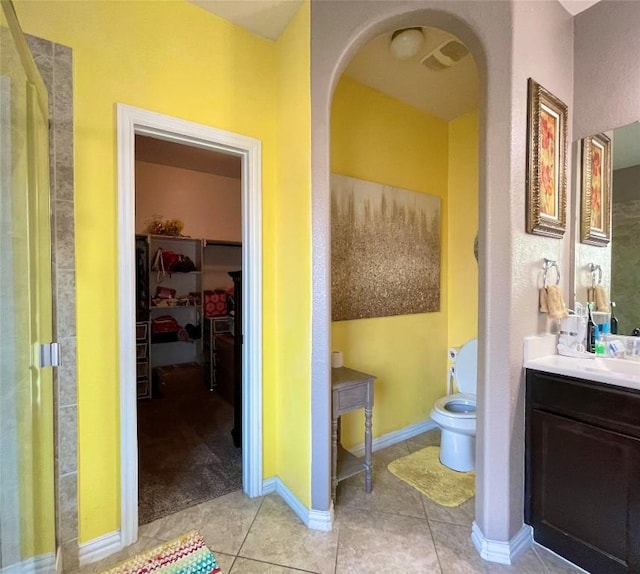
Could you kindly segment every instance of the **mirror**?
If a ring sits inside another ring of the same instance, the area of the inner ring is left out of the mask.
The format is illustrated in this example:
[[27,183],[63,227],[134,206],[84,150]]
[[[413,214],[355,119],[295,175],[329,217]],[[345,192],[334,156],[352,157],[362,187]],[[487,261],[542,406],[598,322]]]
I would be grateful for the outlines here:
[[616,303],[616,312],[619,322],[619,332],[629,336],[636,328],[640,329],[640,121],[633,124],[614,130],[612,161],[613,166],[612,189],[612,231],[611,254],[611,300]]
[[640,121],[606,132],[612,141],[611,218],[611,240],[607,246],[601,247],[580,243],[581,186],[581,175],[580,170],[576,179],[578,191],[575,210],[577,225],[576,233],[575,282],[575,300],[584,303],[587,299],[587,289],[592,286],[594,275],[590,270],[599,265],[602,270],[602,285],[609,294],[611,301],[615,302],[615,314],[618,320],[618,333],[625,335],[631,335],[635,329],[640,329]]

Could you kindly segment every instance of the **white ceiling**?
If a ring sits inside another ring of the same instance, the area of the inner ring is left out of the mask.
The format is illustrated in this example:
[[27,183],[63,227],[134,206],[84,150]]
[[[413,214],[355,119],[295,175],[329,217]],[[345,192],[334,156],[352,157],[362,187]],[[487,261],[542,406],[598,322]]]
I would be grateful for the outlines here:
[[248,30],[253,33],[271,40],[277,40],[303,2],[303,0],[187,0],[190,2],[235,24]]
[[425,42],[417,55],[407,60],[396,60],[389,51],[392,32],[386,33],[373,39],[356,54],[345,70],[346,75],[368,86],[436,116],[448,121],[478,107],[479,83],[477,68],[472,56],[468,54],[450,68],[439,71],[432,71],[419,62],[425,55],[445,42],[456,37],[439,29],[424,27]]
[[571,15],[575,15],[587,9],[601,0],[558,0],[563,6]]
[[137,161],[141,161],[218,175],[237,179],[241,179],[241,171],[242,165],[240,157],[190,145],[176,143],[149,136],[135,135],[135,157]]

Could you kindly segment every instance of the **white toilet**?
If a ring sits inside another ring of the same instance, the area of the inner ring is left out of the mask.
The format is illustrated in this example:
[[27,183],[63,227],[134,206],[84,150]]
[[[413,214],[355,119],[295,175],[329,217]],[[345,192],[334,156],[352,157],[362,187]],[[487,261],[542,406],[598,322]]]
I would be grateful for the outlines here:
[[437,400],[430,414],[431,419],[441,427],[441,441],[440,460],[442,464],[456,471],[465,472],[475,469],[476,403],[477,359],[477,339],[473,339],[461,346],[454,363],[454,379],[459,392],[441,398]]

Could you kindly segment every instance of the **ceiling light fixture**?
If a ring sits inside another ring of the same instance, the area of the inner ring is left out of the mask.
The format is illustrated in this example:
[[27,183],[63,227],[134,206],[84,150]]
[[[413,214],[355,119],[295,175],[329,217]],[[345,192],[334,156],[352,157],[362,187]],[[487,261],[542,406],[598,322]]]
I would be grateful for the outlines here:
[[392,34],[389,50],[394,57],[399,60],[406,60],[416,55],[424,42],[424,36],[421,27],[414,27],[397,30]]

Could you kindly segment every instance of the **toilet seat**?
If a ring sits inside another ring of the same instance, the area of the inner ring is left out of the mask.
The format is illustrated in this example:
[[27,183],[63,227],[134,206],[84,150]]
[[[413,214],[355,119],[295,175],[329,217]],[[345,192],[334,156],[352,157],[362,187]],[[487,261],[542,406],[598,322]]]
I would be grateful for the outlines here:
[[465,393],[475,396],[477,391],[477,339],[472,339],[461,347],[454,364],[455,382],[460,393]]
[[441,415],[458,419],[476,419],[476,396],[468,393],[457,393],[455,394],[446,396],[439,399],[435,402],[433,409]]

